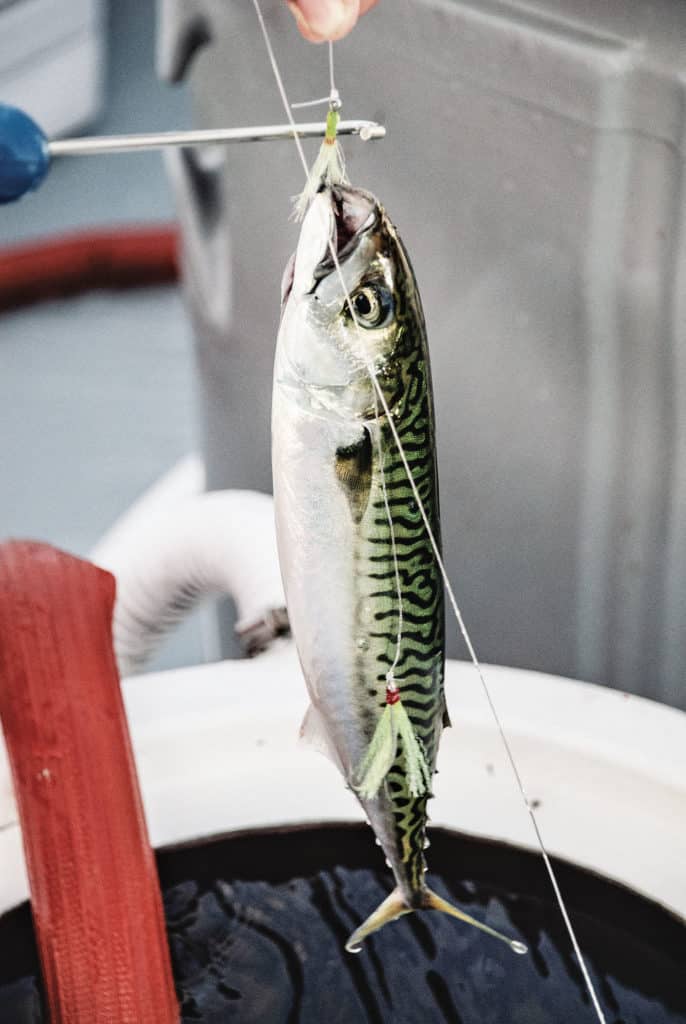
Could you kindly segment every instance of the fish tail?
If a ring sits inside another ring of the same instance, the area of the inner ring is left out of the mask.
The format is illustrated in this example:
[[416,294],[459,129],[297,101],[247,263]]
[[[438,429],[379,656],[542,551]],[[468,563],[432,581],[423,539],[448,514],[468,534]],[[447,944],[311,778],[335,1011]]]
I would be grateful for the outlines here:
[[353,953],[361,952],[361,943],[370,935],[379,930],[387,924],[406,914],[411,912],[412,908],[408,904],[399,888],[396,888],[377,908],[367,919],[364,923],[351,934],[346,943],[346,951]]
[[410,906],[400,888],[396,888],[348,939],[345,947],[348,952],[355,953],[360,951],[362,942],[370,935],[379,930],[387,924],[416,909],[430,909],[440,911],[471,925],[508,945],[513,952],[524,955],[528,948],[522,943],[499,932],[458,909],[428,888],[421,894],[421,900],[416,907]]
[[440,911],[471,925],[494,938],[498,939],[508,945],[513,952],[525,955],[528,951],[525,944],[511,938],[468,915],[454,906],[428,888],[424,891],[422,907],[429,909]]

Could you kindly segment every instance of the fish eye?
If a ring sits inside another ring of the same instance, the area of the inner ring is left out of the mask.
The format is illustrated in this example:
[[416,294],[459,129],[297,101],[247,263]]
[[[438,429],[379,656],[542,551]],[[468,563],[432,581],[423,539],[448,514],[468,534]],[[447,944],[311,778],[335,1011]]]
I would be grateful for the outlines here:
[[356,319],[363,328],[377,328],[385,325],[390,318],[393,308],[393,299],[388,289],[376,284],[369,284],[359,288],[352,297],[352,304]]

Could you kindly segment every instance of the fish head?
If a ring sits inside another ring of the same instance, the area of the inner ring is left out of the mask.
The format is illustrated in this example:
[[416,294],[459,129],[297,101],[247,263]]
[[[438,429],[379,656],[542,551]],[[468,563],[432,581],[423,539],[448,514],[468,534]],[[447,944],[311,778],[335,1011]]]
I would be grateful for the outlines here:
[[304,219],[296,252],[284,277],[282,322],[280,331],[281,365],[279,375],[308,392],[308,398],[338,414],[367,417],[374,405],[371,373],[378,375],[394,357],[403,328],[399,315],[401,285],[408,275],[408,264],[401,244],[382,207],[370,193],[347,186],[327,187],[316,195]]

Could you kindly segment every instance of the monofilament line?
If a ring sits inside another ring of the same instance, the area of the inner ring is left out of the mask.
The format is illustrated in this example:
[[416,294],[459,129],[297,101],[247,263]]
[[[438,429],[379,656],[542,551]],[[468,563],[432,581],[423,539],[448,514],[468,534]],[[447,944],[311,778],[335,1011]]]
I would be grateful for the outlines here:
[[[387,682],[393,681],[393,674],[400,658],[403,623],[402,595],[395,534],[388,499],[384,467],[384,454],[382,449],[381,432],[379,428],[377,445],[379,452],[384,503],[389,524],[397,594],[398,613],[396,650],[392,664],[387,675]],[[289,122],[294,131],[294,139],[307,181],[310,175],[310,169],[296,128],[292,110],[261,9],[259,0],[252,0],[254,6],[280,96]],[[329,243],[336,270],[342,282],[346,300],[359,337],[361,337],[361,329],[356,317],[342,273],[335,248]],[[335,83],[333,42],[329,41],[328,46],[328,55],[330,98],[332,103],[339,98]],[[378,398],[375,391],[375,409],[378,425],[379,415]],[[367,371],[371,376],[377,391],[379,390],[372,370],[366,365]],[[315,99],[314,103],[321,102]]]
[[334,53],[333,42],[329,40],[328,45],[329,84],[330,90],[330,100],[332,104],[338,103],[340,107],[340,99],[338,91],[335,84],[334,61]]
[[[465,623],[423,503],[417,487],[390,409],[382,389],[378,382],[374,366],[365,358],[362,346],[360,358],[369,375],[377,397],[384,411],[411,489],[419,510],[459,629],[480,682],[519,790],[531,821],[536,839],[564,922],[598,1020],[603,1024],[607,1023],[584,959],[532,806],[526,791],[508,739],[485,678],[484,673]],[[294,128],[294,121],[279,69],[258,0],[252,0],[262,32],[274,75],[287,117]],[[363,334],[342,271],[335,246],[330,239],[329,248],[342,286],[350,314],[363,347]],[[297,131],[294,131],[294,138],[305,173],[309,178],[309,168]]]
[[[539,848],[564,922],[580,966],[587,989],[600,1024],[607,1024],[577,939],[531,803],[525,788],[508,738],[486,681],[484,673],[465,623],[423,503],[410,468],[403,446],[386,399],[376,377],[374,366],[366,363],[375,391],[383,408],[393,436],[414,497],[419,509],[455,618],[482,687],[519,790],[530,818]],[[330,246],[340,276],[349,310],[362,340],[362,329],[356,319],[354,309],[333,246]]]

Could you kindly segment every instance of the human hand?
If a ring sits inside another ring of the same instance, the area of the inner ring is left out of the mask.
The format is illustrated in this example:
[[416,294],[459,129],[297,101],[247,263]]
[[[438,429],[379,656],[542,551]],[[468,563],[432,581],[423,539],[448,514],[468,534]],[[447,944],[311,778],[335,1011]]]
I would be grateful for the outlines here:
[[288,5],[297,22],[302,35],[311,42],[322,42],[326,40],[337,40],[347,35],[357,22],[359,16],[365,13],[376,4],[377,0],[287,0]]

